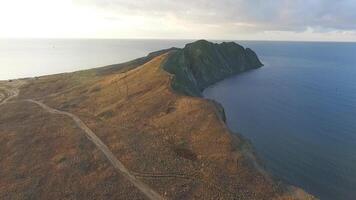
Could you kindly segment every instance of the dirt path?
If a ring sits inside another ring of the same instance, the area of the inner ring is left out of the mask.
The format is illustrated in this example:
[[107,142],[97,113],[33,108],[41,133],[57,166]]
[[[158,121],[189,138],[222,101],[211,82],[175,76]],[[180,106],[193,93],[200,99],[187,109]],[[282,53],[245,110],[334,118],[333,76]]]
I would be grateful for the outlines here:
[[18,89],[21,85],[25,83],[24,81],[15,81],[11,83],[9,83],[3,84],[5,83],[0,84],[0,106],[6,103],[10,100],[18,96],[19,94],[19,89]]
[[158,200],[165,199],[158,194],[158,193],[153,190],[147,185],[141,181],[136,178],[114,155],[109,149],[96,135],[90,128],[86,126],[84,122],[78,117],[74,114],[58,110],[51,108],[44,104],[38,101],[32,100],[25,100],[27,101],[36,104],[48,112],[54,114],[64,115],[69,117],[73,119],[79,128],[81,128],[86,134],[89,140],[91,140],[103,153],[113,166],[131,182],[137,188],[150,199],[153,200]]
[[[122,174],[137,188],[149,199],[154,200],[161,200],[165,199],[158,194],[158,193],[153,190],[147,185],[141,181],[137,179],[135,175],[128,170],[114,155],[109,149],[96,135],[90,128],[86,126],[84,122],[78,117],[74,114],[58,110],[51,108],[44,104],[38,101],[32,100],[25,100],[27,101],[36,104],[42,108],[50,113],[54,114],[65,115],[73,119],[77,126],[83,130],[86,134],[89,140],[90,140],[99,148],[114,167],[116,169]],[[19,95],[19,87],[26,82],[20,81],[15,81],[11,83],[0,83],[0,106],[8,102]]]

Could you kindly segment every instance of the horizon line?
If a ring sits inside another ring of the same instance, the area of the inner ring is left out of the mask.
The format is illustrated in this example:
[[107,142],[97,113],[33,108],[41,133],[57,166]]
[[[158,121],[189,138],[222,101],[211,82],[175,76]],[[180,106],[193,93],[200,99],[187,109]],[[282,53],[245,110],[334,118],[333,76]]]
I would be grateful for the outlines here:
[[267,42],[315,42],[336,43],[356,43],[356,40],[276,40],[270,39],[272,40],[260,39],[227,39],[205,38],[199,38],[201,39],[195,38],[118,38],[112,37],[114,38],[101,37],[103,38],[97,37],[85,37],[81,38],[73,37],[0,37],[0,40],[52,40],[104,40],[166,40],[187,41],[205,40],[212,41],[246,41]]

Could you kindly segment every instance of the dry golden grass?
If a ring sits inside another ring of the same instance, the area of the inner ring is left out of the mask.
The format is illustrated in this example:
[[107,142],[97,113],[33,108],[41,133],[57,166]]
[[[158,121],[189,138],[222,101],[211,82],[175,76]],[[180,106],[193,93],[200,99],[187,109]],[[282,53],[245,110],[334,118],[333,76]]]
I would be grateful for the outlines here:
[[0,107],[0,150],[0,199],[103,199],[109,198],[118,199],[144,199],[140,192],[114,170],[104,157],[76,126],[71,120],[65,117],[46,113],[36,105],[24,102],[17,102]]
[[[49,76],[29,81],[21,90],[18,99],[34,99],[39,100],[54,108],[70,112],[80,117],[103,141],[125,166],[163,196],[169,199],[297,199],[306,199],[307,195],[291,196],[298,189],[291,192],[258,169],[251,153],[246,153],[245,143],[241,138],[232,135],[223,122],[214,103],[203,99],[178,95],[170,87],[172,77],[160,68],[168,54],[157,57],[144,65],[124,73],[119,70],[112,74],[96,75],[94,71]],[[0,117],[0,128],[1,155],[7,155],[0,160],[2,174],[6,170],[8,178],[0,180],[0,196],[23,194],[30,190],[30,194],[43,199],[50,198],[61,198],[62,193],[71,190],[71,195],[80,198],[91,196],[95,199],[122,199],[141,198],[140,194],[118,174],[112,170],[108,163],[95,148],[73,124],[69,119],[44,113],[27,103],[12,103],[0,108],[2,113],[7,113]],[[17,182],[16,175],[25,171],[26,181]],[[44,181],[37,181],[37,175],[41,176]],[[12,144],[21,139],[20,146]],[[18,151],[24,155],[14,158]],[[36,189],[32,189],[33,183],[37,183]],[[78,161],[68,161],[79,157]],[[109,190],[104,184],[110,184]],[[31,150],[25,152],[24,148]],[[73,164],[62,164],[68,162]]]

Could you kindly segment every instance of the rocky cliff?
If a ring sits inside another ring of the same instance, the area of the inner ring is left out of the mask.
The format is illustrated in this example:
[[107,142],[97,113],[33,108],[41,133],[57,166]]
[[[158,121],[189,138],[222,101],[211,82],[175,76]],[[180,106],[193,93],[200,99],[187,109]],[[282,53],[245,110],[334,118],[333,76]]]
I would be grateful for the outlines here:
[[201,96],[201,91],[207,87],[229,76],[237,74],[252,69],[260,68],[263,65],[258,58],[255,52],[248,48],[245,48],[233,42],[224,42],[220,44],[212,43],[204,40],[200,40],[193,43],[188,44],[182,49],[177,49],[170,55],[163,68],[170,73],[175,75],[172,87],[177,91],[190,96]]

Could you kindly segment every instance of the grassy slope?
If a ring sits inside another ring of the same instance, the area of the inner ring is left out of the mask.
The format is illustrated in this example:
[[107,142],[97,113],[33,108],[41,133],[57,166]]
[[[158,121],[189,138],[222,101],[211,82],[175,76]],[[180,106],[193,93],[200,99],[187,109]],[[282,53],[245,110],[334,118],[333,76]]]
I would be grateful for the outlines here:
[[[111,73],[100,73],[100,69],[67,74],[48,76],[33,80],[21,88],[19,99],[25,99],[30,98],[40,100],[52,107],[74,113],[80,117],[109,147],[120,160],[132,171],[149,175],[168,174],[171,178],[159,178],[147,177],[142,179],[161,194],[171,199],[292,199],[289,193],[263,173],[255,168],[254,162],[244,149],[245,144],[240,138],[232,136],[222,120],[215,103],[199,98],[180,95],[171,90],[172,76],[161,69],[166,60],[168,55],[164,54],[154,58],[144,65],[129,71],[125,70],[121,71],[111,67]],[[22,126],[27,127],[30,133],[40,138],[49,133],[55,141],[59,140],[55,148],[63,149],[58,152],[52,152],[51,156],[60,156],[60,152],[70,152],[66,145],[78,145],[79,141],[72,134],[81,134],[75,130],[69,130],[71,122],[59,119],[48,120],[51,116],[43,116],[35,122],[28,122]],[[1,118],[1,125],[13,130],[10,135],[15,138],[20,137],[19,145],[29,145],[22,134],[23,130],[18,124],[22,114],[36,113],[41,112],[31,107],[27,109],[15,108],[22,103],[8,104],[2,111],[11,117]],[[67,189],[73,194],[85,193],[86,189],[101,195],[107,190],[99,188],[91,189],[91,184],[100,184],[106,181],[99,178],[104,176],[101,167],[93,167],[93,171],[88,175],[83,174],[83,178],[92,177],[93,182],[85,181],[73,184],[73,188]],[[53,188],[46,187],[51,180],[50,174],[55,173],[55,169],[40,165],[38,161],[48,162],[48,156],[40,156],[29,150],[27,156],[37,160],[31,163],[34,167],[48,172],[37,186],[43,191],[52,192]],[[30,186],[23,186],[23,182],[18,182],[10,178],[0,184],[0,195],[16,195],[27,190]],[[17,171],[22,168],[29,176],[30,181],[34,181],[35,177],[25,161],[18,160],[16,164],[10,165],[6,159],[1,159],[1,166],[9,168],[7,176],[15,176]],[[120,191],[130,188],[129,184],[120,184],[115,182],[110,185],[117,193],[111,190],[112,199],[117,195],[124,195],[127,199],[132,195],[140,199],[140,195],[133,188],[131,195]],[[38,129],[42,123],[49,126],[68,127],[67,137],[63,144],[50,129]],[[70,179],[62,174],[52,178],[62,190]],[[10,132],[0,128],[0,141],[8,143],[16,139],[7,136]],[[2,155],[10,156],[12,152],[17,152],[20,146],[5,145]],[[39,152],[47,152],[49,147],[44,142],[31,144]],[[97,154],[89,145],[81,152],[89,157]],[[89,162],[98,165],[106,165],[108,162],[97,159]],[[74,166],[70,166],[65,173],[79,174]],[[11,184],[17,190],[8,190],[6,184]],[[68,154],[68,159],[72,159],[78,150],[73,150],[74,154]],[[172,178],[179,175],[189,178]],[[79,157],[79,162],[86,160]],[[14,119],[14,123],[6,124]]]
[[[123,199],[127,198],[136,199],[144,199],[137,189],[134,187],[109,164],[104,157],[76,126],[70,119],[61,116],[48,114],[38,107],[31,103],[19,102],[0,107],[0,152],[0,199],[105,199],[109,197],[113,199]],[[116,191],[120,187],[120,192]]]

